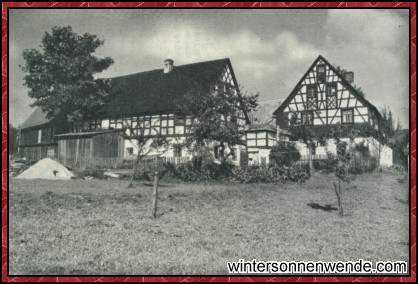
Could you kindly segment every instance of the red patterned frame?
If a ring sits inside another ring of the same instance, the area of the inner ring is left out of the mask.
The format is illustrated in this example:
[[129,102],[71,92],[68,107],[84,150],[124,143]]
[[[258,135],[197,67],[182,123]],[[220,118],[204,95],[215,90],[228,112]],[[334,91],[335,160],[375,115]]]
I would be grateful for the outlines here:
[[[412,2],[18,2],[3,2],[2,7],[2,282],[79,282],[97,282],[120,282],[124,281],[131,282],[175,282],[179,281],[186,282],[287,282],[303,281],[312,282],[357,282],[361,281],[374,282],[384,282],[388,281],[401,282],[416,282],[416,173],[416,146],[416,3]],[[214,7],[223,8],[329,8],[379,8],[388,7],[405,8],[410,9],[410,143],[411,158],[410,163],[410,193],[411,199],[410,210],[410,241],[410,275],[403,277],[388,277],[384,276],[364,277],[298,277],[273,277],[269,276],[259,277],[230,277],[226,276],[216,277],[191,276],[185,277],[73,277],[8,277],[8,253],[8,209],[7,205],[8,191],[8,153],[7,148],[8,116],[8,8],[22,8],[43,7],[66,8],[70,7],[83,8],[105,7],[112,8],[181,8],[185,7],[196,8]]]

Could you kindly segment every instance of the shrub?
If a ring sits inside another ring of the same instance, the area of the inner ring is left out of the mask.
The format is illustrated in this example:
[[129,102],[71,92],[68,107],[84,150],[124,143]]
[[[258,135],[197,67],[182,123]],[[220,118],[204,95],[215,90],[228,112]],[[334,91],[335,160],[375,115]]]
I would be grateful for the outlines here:
[[233,180],[238,182],[245,183],[274,183],[290,181],[297,182],[302,182],[308,179],[310,175],[309,169],[309,165],[305,164],[298,164],[294,164],[289,166],[284,166],[270,165],[269,167],[265,166],[252,165],[245,167],[238,168],[234,171]]
[[337,163],[337,156],[331,152],[327,151],[327,154],[326,159],[316,160],[314,160],[313,165],[315,169],[326,170],[330,171],[334,171],[336,167]]
[[364,141],[360,142],[362,143],[355,144],[354,149],[355,152],[360,153],[361,156],[364,157],[369,157],[370,155],[370,151],[368,147],[369,146],[366,146]]
[[166,170],[171,175],[185,181],[189,182],[200,181],[217,180],[221,179],[228,178],[232,175],[233,169],[236,167],[231,162],[227,161],[223,162],[219,164],[212,162],[206,162],[202,163],[197,160],[193,160],[187,163],[176,165],[167,165]]
[[278,144],[271,149],[269,157],[270,158],[270,162],[278,166],[288,166],[300,160],[300,154],[296,147],[294,143],[282,142],[278,142]]
[[366,157],[362,156],[359,152],[354,152],[350,161],[348,165],[348,172],[352,174],[358,174],[369,173],[374,171],[378,168],[379,164],[378,159],[374,157],[370,156],[366,156]]

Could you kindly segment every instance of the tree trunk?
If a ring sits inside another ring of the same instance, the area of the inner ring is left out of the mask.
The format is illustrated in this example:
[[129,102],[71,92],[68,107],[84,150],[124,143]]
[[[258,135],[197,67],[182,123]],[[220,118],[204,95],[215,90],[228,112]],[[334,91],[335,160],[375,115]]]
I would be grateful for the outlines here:
[[135,165],[134,171],[131,178],[129,185],[128,183],[128,188],[134,187],[133,186],[133,182],[135,177],[138,170],[139,165],[140,161],[140,157],[139,152],[138,154]]
[[342,199],[341,186],[341,182],[339,178],[338,183],[338,187],[335,181],[334,184],[334,186],[337,197],[339,210],[339,214],[342,218],[343,214]]
[[154,175],[154,181],[153,194],[152,211],[152,217],[155,218],[156,218],[157,211],[158,193],[158,172],[155,172]]
[[309,144],[309,163],[310,173],[312,174],[314,170],[313,166],[312,151],[312,146],[313,145]]

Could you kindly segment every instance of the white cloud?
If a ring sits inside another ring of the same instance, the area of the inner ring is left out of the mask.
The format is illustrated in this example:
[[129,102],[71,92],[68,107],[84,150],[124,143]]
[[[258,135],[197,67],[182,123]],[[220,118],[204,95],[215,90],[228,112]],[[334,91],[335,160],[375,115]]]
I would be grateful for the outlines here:
[[326,45],[331,63],[335,62],[344,68],[355,71],[355,83],[365,91],[367,99],[379,108],[384,105],[390,106],[396,117],[399,116],[402,122],[406,127],[408,120],[408,101],[409,97],[408,88],[408,22],[404,19],[388,10],[336,10],[329,10],[329,15],[325,24],[326,40]]
[[[108,76],[126,74],[158,68],[162,68],[162,63],[165,58],[172,58],[179,65],[202,61],[218,59],[227,57],[231,59],[239,84],[243,85],[248,91],[254,93],[259,92],[262,96],[273,97],[282,96],[290,91],[303,74],[294,71],[303,72],[320,53],[318,49],[311,44],[302,41],[292,32],[278,30],[277,34],[265,40],[255,33],[247,29],[243,29],[228,33],[207,29],[203,27],[185,23],[161,24],[151,31],[146,34],[126,35],[122,38],[113,37],[106,42],[106,50],[100,51],[104,54],[111,50],[116,64],[104,74]],[[161,62],[161,65],[156,65],[155,62]],[[144,62],[150,63],[145,67]],[[291,76],[290,82],[286,79]],[[128,63],[125,58],[130,58]]]

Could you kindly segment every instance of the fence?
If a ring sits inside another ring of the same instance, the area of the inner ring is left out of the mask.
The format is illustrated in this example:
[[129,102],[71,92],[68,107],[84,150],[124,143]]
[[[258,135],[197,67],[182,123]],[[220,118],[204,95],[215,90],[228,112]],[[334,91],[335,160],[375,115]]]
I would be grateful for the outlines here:
[[[76,160],[67,162],[66,166],[73,168],[81,169],[92,168],[114,168],[112,169],[121,168],[134,168],[136,164],[136,159],[109,158],[95,157],[80,157]],[[186,163],[191,160],[191,157],[157,157],[145,157],[143,161],[141,161],[142,166],[149,167],[153,166],[161,167],[166,164],[172,164],[176,165]]]
[[[313,161],[317,160],[318,161],[327,160],[328,156],[326,155],[321,155],[317,154],[319,155],[312,155],[312,159]],[[301,155],[300,160],[298,160],[302,163],[309,163],[309,155]]]

